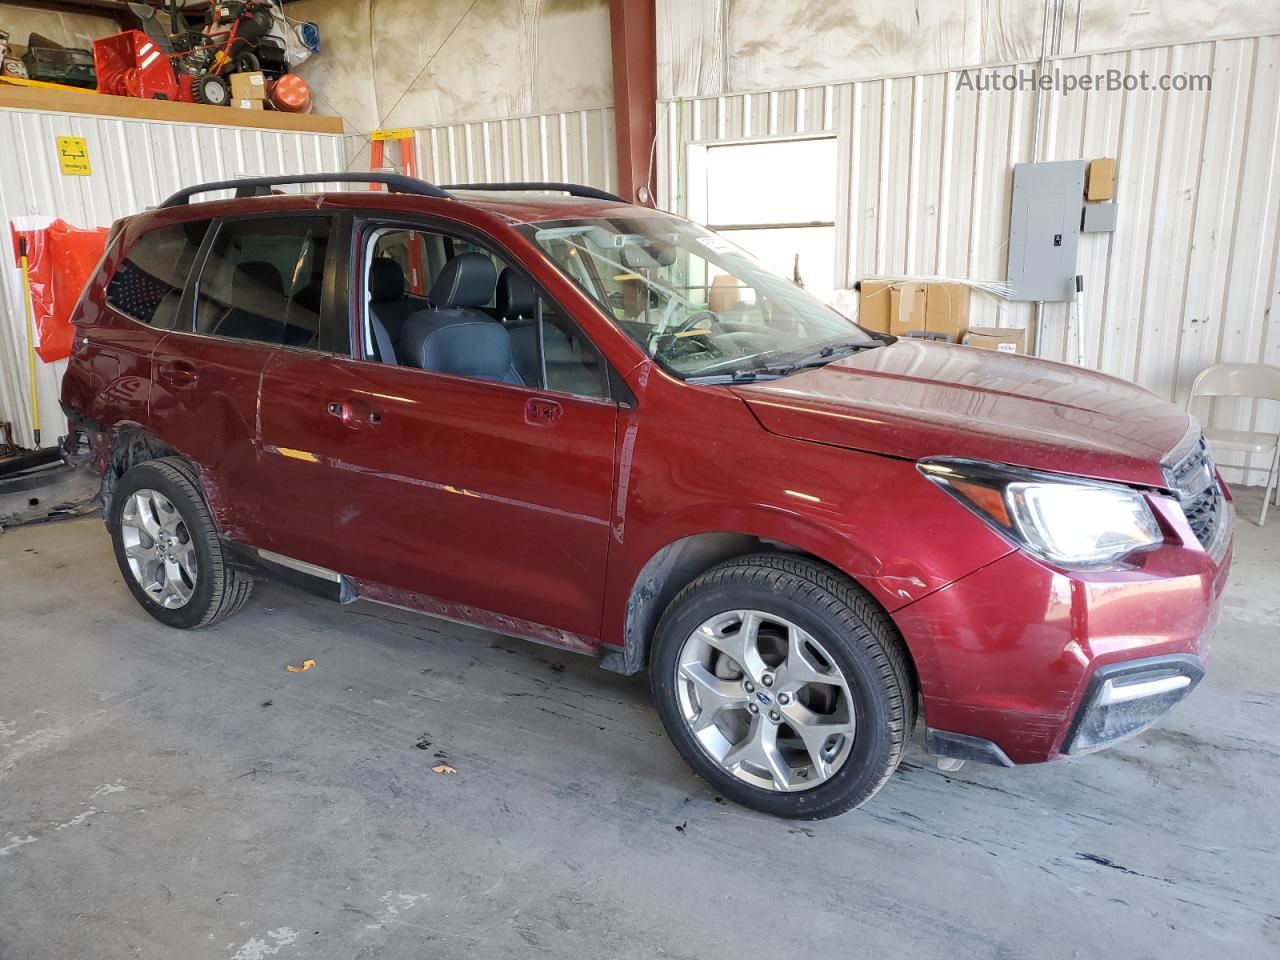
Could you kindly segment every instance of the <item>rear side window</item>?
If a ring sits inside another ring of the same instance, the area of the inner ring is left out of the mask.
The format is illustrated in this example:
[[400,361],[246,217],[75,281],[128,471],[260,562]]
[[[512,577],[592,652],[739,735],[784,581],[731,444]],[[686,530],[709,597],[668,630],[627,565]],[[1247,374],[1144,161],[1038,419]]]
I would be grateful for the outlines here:
[[157,228],[146,233],[134,243],[108,284],[106,298],[108,304],[118,311],[142,323],[165,330],[172,329],[184,288],[192,265],[208,228],[208,221],[196,221]]
[[308,349],[319,349],[321,307],[330,224],[327,217],[257,218],[222,223],[201,272],[196,298],[196,333]]

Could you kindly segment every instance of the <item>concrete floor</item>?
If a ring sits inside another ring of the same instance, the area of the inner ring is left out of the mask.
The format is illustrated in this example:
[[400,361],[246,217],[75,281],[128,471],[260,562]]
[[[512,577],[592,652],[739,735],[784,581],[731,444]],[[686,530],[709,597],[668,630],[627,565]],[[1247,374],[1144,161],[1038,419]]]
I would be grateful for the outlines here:
[[[1265,530],[1240,520],[1234,577],[1210,675],[1197,694],[1155,730],[1095,757],[1008,771],[969,765],[955,775],[940,774],[916,745],[889,786],[861,811],[815,825],[776,821],[723,803],[689,773],[661,733],[642,678],[620,679],[581,658],[363,603],[340,609],[284,588],[263,586],[239,616],[205,632],[169,631],[143,614],[122,585],[97,516],[5,532],[0,548],[0,958],[235,958],[708,958],[753,956],[1247,958],[1280,956],[1280,642],[1280,516]],[[310,657],[317,666],[297,675],[283,667]],[[1257,498],[1243,495],[1243,516],[1255,516]],[[457,774],[431,773],[446,758]]]

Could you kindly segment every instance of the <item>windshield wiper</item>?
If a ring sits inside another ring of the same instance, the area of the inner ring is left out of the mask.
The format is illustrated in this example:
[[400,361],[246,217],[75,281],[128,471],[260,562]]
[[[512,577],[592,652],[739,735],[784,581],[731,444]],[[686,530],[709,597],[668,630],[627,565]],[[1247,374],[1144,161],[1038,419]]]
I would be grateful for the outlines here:
[[830,345],[797,360],[773,364],[756,364],[726,373],[704,373],[686,377],[686,382],[698,384],[737,384],[754,382],[758,380],[771,380],[787,376],[803,368],[822,366],[830,362],[839,355],[882,346],[882,342],[874,341],[870,343],[852,342]]
[[755,382],[764,379],[776,379],[782,375],[764,368],[741,369],[728,373],[712,373],[692,375],[685,378],[685,382],[700,385],[742,384]]
[[784,375],[803,368],[823,366],[842,355],[883,346],[882,341],[873,341],[869,343],[858,341],[829,345],[811,354],[805,356],[797,360],[767,368],[771,371],[785,371]]

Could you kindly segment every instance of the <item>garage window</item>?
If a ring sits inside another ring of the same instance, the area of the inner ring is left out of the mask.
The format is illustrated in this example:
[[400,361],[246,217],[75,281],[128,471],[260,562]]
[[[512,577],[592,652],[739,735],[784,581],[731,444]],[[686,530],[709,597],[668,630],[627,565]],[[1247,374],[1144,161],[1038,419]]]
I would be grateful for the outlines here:
[[[829,302],[835,286],[835,216],[837,201],[836,138],[824,137],[690,147],[689,212],[692,219],[704,223],[750,253],[778,275],[794,279],[821,300]],[[734,297],[738,295],[724,289],[722,296]]]
[[165,330],[172,328],[191,267],[208,228],[208,221],[196,221],[151,230],[142,236],[131,248],[109,283],[106,294],[107,303],[118,311],[142,323]]

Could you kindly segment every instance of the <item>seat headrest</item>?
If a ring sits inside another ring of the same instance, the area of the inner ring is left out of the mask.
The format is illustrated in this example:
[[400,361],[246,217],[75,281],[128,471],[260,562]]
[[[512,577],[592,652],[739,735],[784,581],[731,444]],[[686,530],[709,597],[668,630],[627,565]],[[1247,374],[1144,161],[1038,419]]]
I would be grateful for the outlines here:
[[[274,264],[266,261],[245,261],[237,266],[237,273],[274,293],[283,293],[283,279],[281,273]],[[240,278],[235,277],[233,283]]]
[[397,301],[405,295],[405,280],[404,273],[398,262],[388,257],[379,257],[372,260],[370,267],[368,283],[369,299],[373,302]]
[[487,305],[494,295],[497,276],[496,268],[491,258],[476,252],[468,252],[453,257],[447,261],[432,286],[428,298],[432,305],[441,309],[460,307],[479,307]]
[[399,362],[425,370],[499,381],[508,380],[512,362],[511,336],[504,326],[481,315],[470,315],[465,311],[437,311],[419,311],[409,317],[400,338]]
[[532,319],[536,313],[538,295],[536,289],[527,277],[508,266],[499,274],[496,296],[496,304],[501,317],[505,320]]

